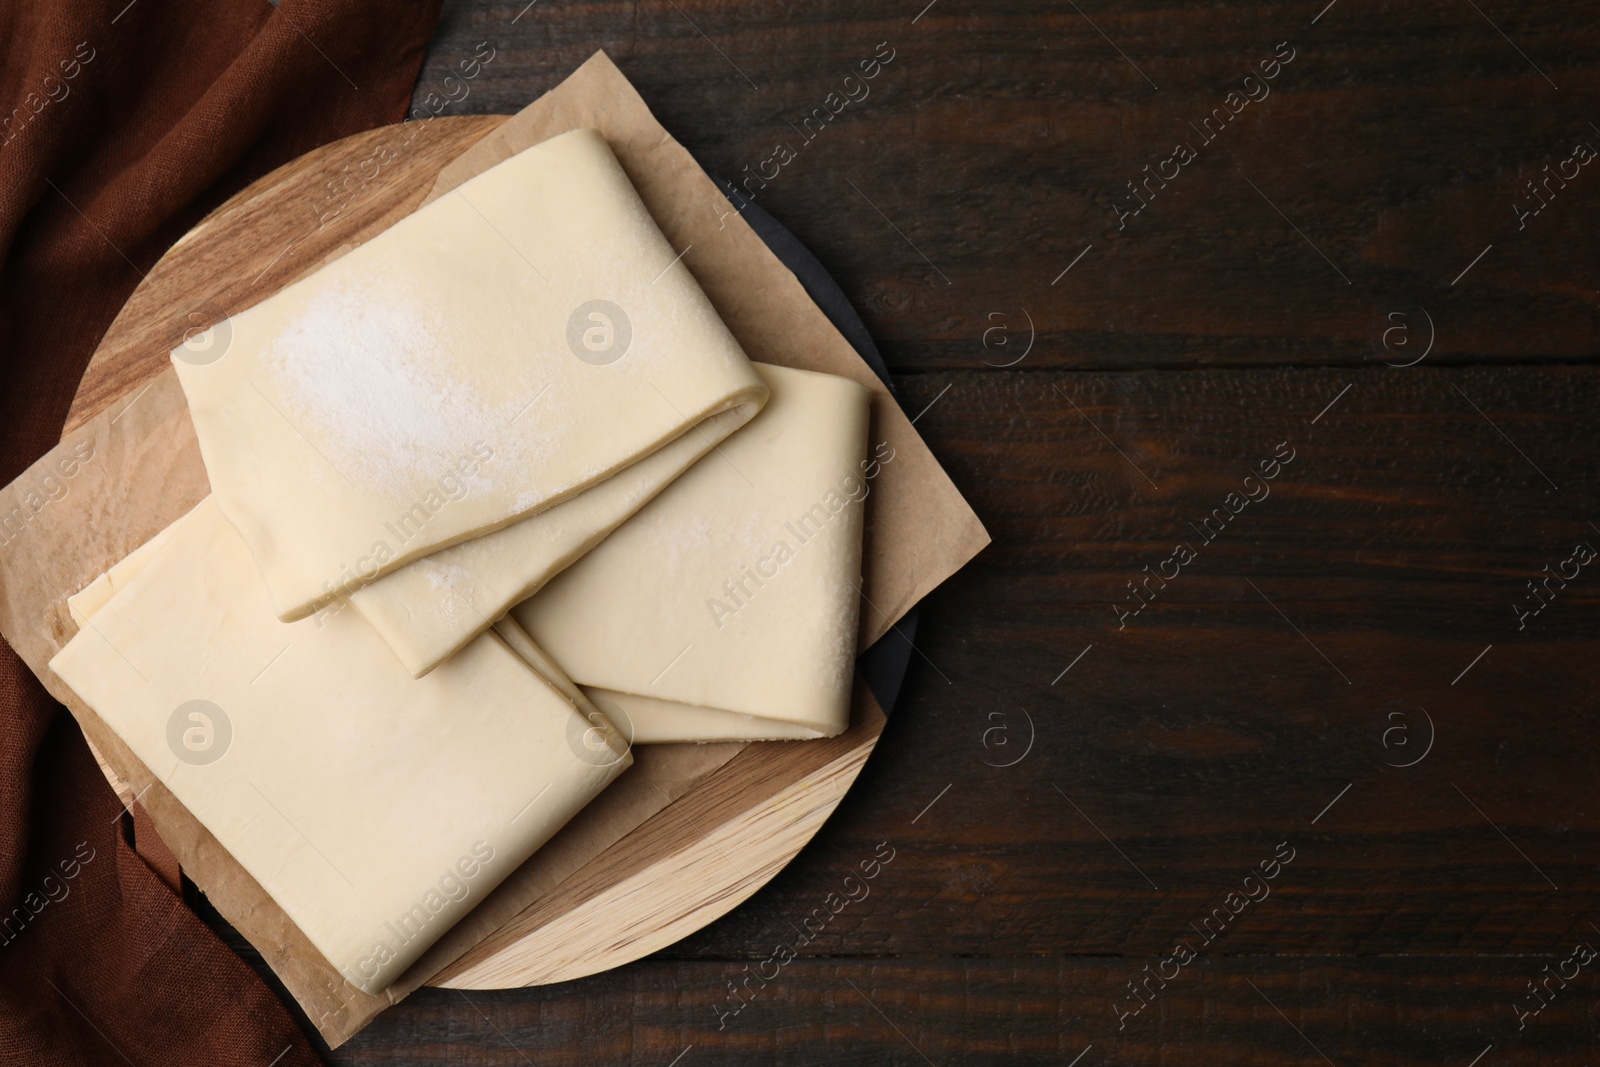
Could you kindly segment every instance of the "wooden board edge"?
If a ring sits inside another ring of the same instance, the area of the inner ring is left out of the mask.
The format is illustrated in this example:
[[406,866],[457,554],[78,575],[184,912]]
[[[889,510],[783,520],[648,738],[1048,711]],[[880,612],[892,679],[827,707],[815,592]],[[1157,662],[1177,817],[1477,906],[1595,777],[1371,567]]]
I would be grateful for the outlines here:
[[[868,688],[858,678],[855,721],[850,730],[836,738],[799,742],[769,742],[752,744],[685,795],[637,827],[615,847],[587,865],[490,937],[437,973],[428,984],[447,985],[466,975],[496,969],[493,959],[508,952],[511,959],[526,958],[544,928],[559,923],[563,914],[620,891],[646,873],[698,847],[709,835],[749,817],[764,817],[792,783],[810,780],[834,767],[850,767],[850,776],[839,783],[835,805],[871,753],[887,721]],[[775,832],[790,859],[808,842],[815,826],[802,836]],[[597,958],[589,974],[634,960],[637,955],[608,960]],[[769,878],[770,874],[749,888],[751,893]],[[506,974],[518,974],[518,965],[512,964]],[[729,874],[718,875],[727,884]],[[659,901],[651,910],[661,912]]]
[[[582,978],[632,962],[668,946],[730,912],[772,879],[815,834],[840,802],[875,746],[876,734],[816,770],[782,788],[760,803],[714,826],[687,847],[670,854],[538,927],[482,962],[430,984],[459,989],[486,989],[549,984]],[[660,914],[675,916],[663,924]]]

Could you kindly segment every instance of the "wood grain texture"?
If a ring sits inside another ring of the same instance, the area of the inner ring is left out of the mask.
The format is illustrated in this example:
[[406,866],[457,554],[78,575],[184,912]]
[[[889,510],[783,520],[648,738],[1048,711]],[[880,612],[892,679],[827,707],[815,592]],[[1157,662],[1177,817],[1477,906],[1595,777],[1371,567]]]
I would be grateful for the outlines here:
[[583,1067],[599,1063],[703,1064],[832,1065],[895,1067],[977,1063],[1045,1067],[1115,1063],[1185,1064],[1199,1062],[1295,1067],[1331,1062],[1343,1067],[1465,1067],[1492,1045],[1479,1067],[1593,1062],[1592,1000],[1574,985],[1519,1032],[1508,1000],[1540,967],[1522,956],[1465,959],[1281,958],[1244,956],[1196,962],[1119,1032],[1111,998],[1140,973],[1141,961],[1080,957],[1056,959],[797,959],[719,1030],[717,1014],[744,965],[731,961],[716,965],[657,959],[569,986],[469,994],[430,989],[376,1022],[341,1053],[361,1062],[437,1067],[467,1063],[489,1067]]
[[[713,172],[738,181],[790,143],[797,157],[754,194],[835,270],[897,371],[969,368],[1016,358],[981,346],[990,313],[1003,312],[1017,331],[1025,307],[1037,326],[1037,344],[1022,368],[1346,364],[1393,358],[1380,343],[1388,312],[1419,305],[1432,313],[1440,335],[1431,361],[1579,359],[1593,354],[1600,313],[1592,282],[1600,268],[1600,176],[1587,167],[1521,230],[1512,203],[1532,200],[1524,185],[1584,139],[1599,150],[1600,25],[1571,0],[1531,6],[1341,0],[1313,25],[1326,2],[1182,5],[1151,0],[1065,5],[1016,0],[977,4],[940,0],[913,24],[926,2],[594,3],[563,11],[540,3],[512,24],[523,3],[453,2],[419,81],[417,100],[444,93],[447,74],[483,40],[500,54],[447,114],[513,109],[601,46],[617,60],[667,126]],[[861,99],[808,140],[794,129],[883,41],[895,54]],[[1192,132],[1284,40],[1296,55],[1210,144]],[[1187,136],[1200,155],[1121,230],[1113,204],[1135,204],[1128,190]],[[1449,283],[1490,243],[1495,247],[1458,285]],[[1088,244],[1095,247],[1059,283],[1051,284]]]
[[[863,776],[798,860],[730,915],[644,962],[570,985],[490,994],[431,990],[401,1006],[332,1058],[338,1064],[786,1064],[1056,1064],[1166,1063],[1393,1064],[1494,1065],[1595,1063],[1600,982],[1586,970],[1520,1031],[1512,1006],[1581,939],[1600,948],[1600,819],[1592,786],[1600,766],[1600,595],[1587,567],[1521,630],[1511,606],[1580,539],[1600,547],[1594,434],[1600,174],[1587,167],[1520,231],[1513,207],[1526,182],[1584,138],[1600,149],[1600,26],[1580,3],[1154,3],[964,2],[879,3],[524,3],[451,2],[418,88],[419,105],[485,40],[498,54],[446,114],[504,111],[526,102],[603,46],[671,129],[714,173],[740,177],[885,40],[895,60],[756,196],[835,272],[885,351],[917,426],[995,536],[995,544],[928,602],[907,690]],[[1111,203],[1285,39],[1297,56],[1215,144],[1120,233]],[[1112,1004],[1286,840],[1296,857],[1154,1004],[1120,1030]],[[1297,457],[1149,606],[1120,630],[1112,605],[1285,439]],[[714,1008],[885,839],[898,851],[865,900],[841,910],[761,998],[719,1030]],[[1425,336],[1421,308],[1434,318],[1436,346],[1411,369]],[[1436,742],[1414,767],[1425,729],[1416,707],[1432,715]]]

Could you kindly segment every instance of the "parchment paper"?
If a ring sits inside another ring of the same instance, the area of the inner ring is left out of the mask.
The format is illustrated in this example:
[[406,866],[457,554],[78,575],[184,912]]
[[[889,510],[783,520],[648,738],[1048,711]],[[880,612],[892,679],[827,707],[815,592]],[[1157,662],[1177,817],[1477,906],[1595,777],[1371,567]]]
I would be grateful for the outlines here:
[[[75,631],[64,600],[198,502],[210,490],[181,392],[170,369],[138,393],[91,419],[0,493],[0,632],[74,716],[103,761],[147,810],[159,834],[212,903],[262,954],[332,1047],[340,1043],[729,760],[743,744],[646,746],[635,750],[636,765],[442,939],[382,995],[366,995],[342,979],[261,888],[48,667],[48,661]],[[610,59],[599,52],[566,81],[469,149],[442,173],[429,200],[514,153],[567,130],[593,125],[605,135],[657,221],[695,276],[752,359],[849,376],[873,390],[873,442],[887,442],[894,451],[869,494],[861,646],[871,644],[920,599],[989,543],[985,531],[885,388],[683,148],[667,134]]]

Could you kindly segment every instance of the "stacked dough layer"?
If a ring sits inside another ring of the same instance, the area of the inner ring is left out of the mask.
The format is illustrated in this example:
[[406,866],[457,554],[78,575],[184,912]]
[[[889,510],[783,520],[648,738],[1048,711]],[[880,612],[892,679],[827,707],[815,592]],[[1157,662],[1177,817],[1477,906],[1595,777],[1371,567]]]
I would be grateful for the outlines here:
[[680,478],[618,530],[513,612],[514,618],[635,742],[813,738],[841,733],[848,721],[857,631],[864,503],[870,488],[866,450],[869,394],[855,381],[812,372],[757,365],[772,394],[761,414]]
[[484,635],[425,679],[413,679],[369,626],[352,610],[286,624],[277,620],[252,558],[211,497],[110,578],[111,596],[74,598],[84,626],[50,664],[282,908],[324,956],[356,986],[371,992],[382,988],[632,762],[623,741],[615,737],[605,759],[573,743],[592,728],[571,701],[494,635]]
[[868,392],[845,378],[750,363],[653,221],[598,132],[580,129],[510,158],[173,354],[214,494],[68,601],[79,630],[50,664],[354,986],[379,992],[630,764],[631,742],[797,739],[836,735],[848,726],[867,490]]

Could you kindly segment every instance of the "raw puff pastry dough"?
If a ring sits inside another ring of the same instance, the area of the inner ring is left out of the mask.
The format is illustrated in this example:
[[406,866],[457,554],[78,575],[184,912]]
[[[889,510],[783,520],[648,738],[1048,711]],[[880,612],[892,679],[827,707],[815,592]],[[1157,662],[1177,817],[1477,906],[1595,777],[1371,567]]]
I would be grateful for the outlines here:
[[[745,405],[713,416],[661,449],[579,495],[507,527],[422,558],[352,592],[348,599],[382,635],[413,675],[420,676],[450,656],[595,545],[731,432],[754,416],[754,405]],[[338,610],[337,600],[321,610]]]
[[599,132],[585,128],[553,138],[480,174],[271,298],[220,323],[172,354],[218,504],[249,546],[281,619],[302,618],[335,593],[549,507],[615,474],[720,411],[761,405],[765,390],[740,348],[656,225]]
[[[317,949],[354,984],[370,993],[383,988],[632,762],[622,741],[603,721],[588,722],[562,693],[494,635],[484,635],[424,680],[412,679],[368,625],[352,610],[285,625],[276,619],[252,559],[213,499],[209,499],[78,596],[72,610],[87,623],[51,662],[52,669],[77,692],[283,909]],[[190,730],[208,731],[221,757],[203,765],[178,753],[208,746],[188,744]],[[214,704],[193,720],[179,709],[196,698]]]
[[867,453],[868,391],[842,377],[757,364],[772,394],[761,414],[709,454],[584,557],[511,612],[513,618],[579,684],[625,735],[638,742],[835,736],[848,725],[858,619],[864,500],[869,490]]

